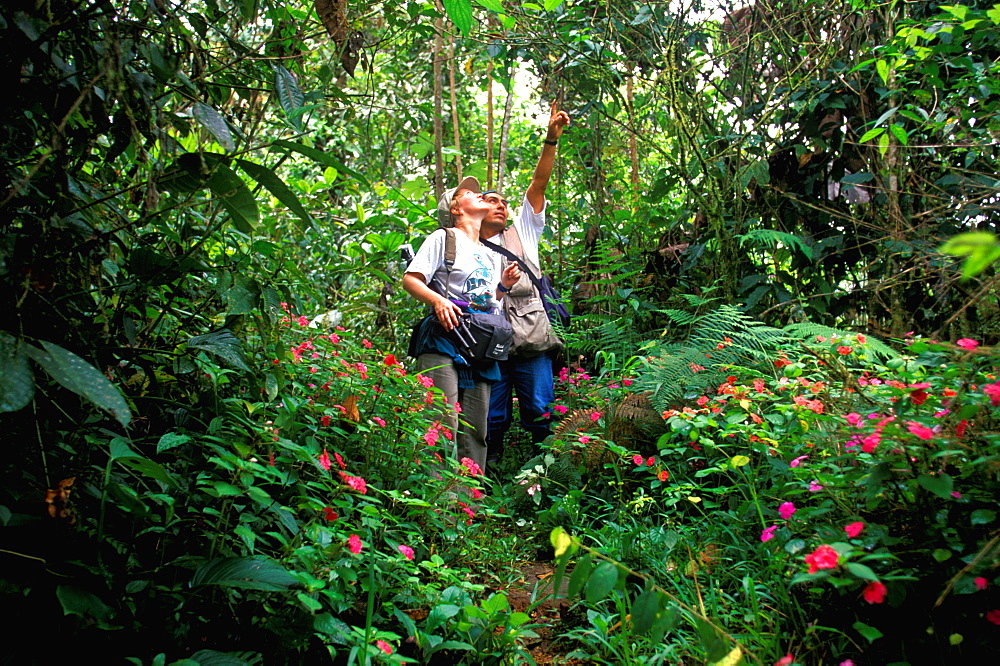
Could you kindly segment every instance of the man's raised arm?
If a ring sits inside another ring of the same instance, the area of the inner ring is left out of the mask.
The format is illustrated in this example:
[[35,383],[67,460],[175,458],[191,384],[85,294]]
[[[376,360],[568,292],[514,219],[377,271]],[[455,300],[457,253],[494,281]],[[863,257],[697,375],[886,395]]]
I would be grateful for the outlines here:
[[557,102],[553,100],[545,139],[539,160],[535,168],[532,179],[525,196],[536,214],[543,210],[545,203],[545,193],[550,179],[554,164],[557,143],[565,128],[570,125],[570,118],[567,112],[558,110]]

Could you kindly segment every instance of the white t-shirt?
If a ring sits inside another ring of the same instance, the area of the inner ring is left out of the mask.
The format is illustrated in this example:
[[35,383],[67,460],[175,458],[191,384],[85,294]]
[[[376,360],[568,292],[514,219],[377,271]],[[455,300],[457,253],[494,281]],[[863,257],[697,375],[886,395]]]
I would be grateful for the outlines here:
[[495,311],[499,305],[495,298],[495,290],[501,273],[499,255],[480,244],[474,242],[459,230],[455,230],[456,244],[456,257],[450,276],[445,266],[445,253],[446,233],[445,229],[437,229],[427,237],[406,269],[406,273],[418,273],[424,276],[424,283],[440,293],[444,284],[448,281],[447,298],[469,302],[476,310]]
[[[545,224],[545,210],[547,206],[547,198],[541,211],[536,215],[525,194],[518,216],[514,220],[513,224],[519,236],[525,256],[536,266],[540,266],[539,253],[539,244]],[[489,239],[493,243],[500,244],[501,233]]]

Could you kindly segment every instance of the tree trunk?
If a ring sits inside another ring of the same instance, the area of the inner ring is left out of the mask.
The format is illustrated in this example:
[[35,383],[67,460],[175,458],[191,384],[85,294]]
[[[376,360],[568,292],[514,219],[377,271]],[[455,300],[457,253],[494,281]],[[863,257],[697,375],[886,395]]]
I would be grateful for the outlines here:
[[493,69],[492,60],[487,63],[487,140],[486,151],[487,173],[487,182],[486,187],[488,190],[493,189],[493,134],[494,130],[493,115],[493,78],[492,73]]
[[512,76],[509,84],[511,89],[507,93],[504,115],[501,131],[501,142],[498,163],[498,172],[496,190],[502,193],[505,173],[505,166],[510,124],[512,114],[514,81]]
[[[444,192],[444,171],[442,151],[443,147],[443,123],[442,119],[443,109],[442,98],[443,94],[442,85],[442,70],[441,55],[443,48],[443,35],[444,21],[442,16],[435,21],[435,38],[433,48],[433,100],[434,104],[433,133],[435,160],[434,182],[435,198],[440,198]],[[440,2],[436,3],[440,10]]]
[[455,72],[455,45],[454,36],[450,36],[449,71],[450,99],[454,146],[457,152],[455,158],[456,178],[460,182],[463,176],[463,170],[460,139],[460,130],[458,110],[456,95]]

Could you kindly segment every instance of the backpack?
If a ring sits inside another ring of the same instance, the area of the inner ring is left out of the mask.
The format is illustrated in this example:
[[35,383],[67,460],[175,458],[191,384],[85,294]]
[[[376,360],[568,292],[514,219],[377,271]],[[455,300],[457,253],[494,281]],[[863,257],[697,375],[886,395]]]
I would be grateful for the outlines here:
[[500,245],[484,240],[483,244],[504,257],[503,264],[504,269],[513,260],[522,268],[522,276],[500,302],[513,330],[513,340],[511,354],[524,357],[531,357],[562,347],[563,343],[555,334],[551,326],[549,306],[563,306],[557,301],[550,302],[545,296],[547,291],[554,293],[550,284],[548,291],[543,281],[537,277],[541,270],[524,256],[523,247],[513,225],[503,231]]

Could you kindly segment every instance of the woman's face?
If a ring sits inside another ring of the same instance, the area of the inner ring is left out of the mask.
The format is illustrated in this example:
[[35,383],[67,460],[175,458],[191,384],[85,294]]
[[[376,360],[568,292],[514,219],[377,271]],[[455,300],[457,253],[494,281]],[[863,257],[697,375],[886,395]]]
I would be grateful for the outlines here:
[[487,213],[491,210],[492,206],[484,200],[483,195],[467,189],[457,191],[452,203],[452,212],[456,214],[462,213],[474,217],[482,218]]

